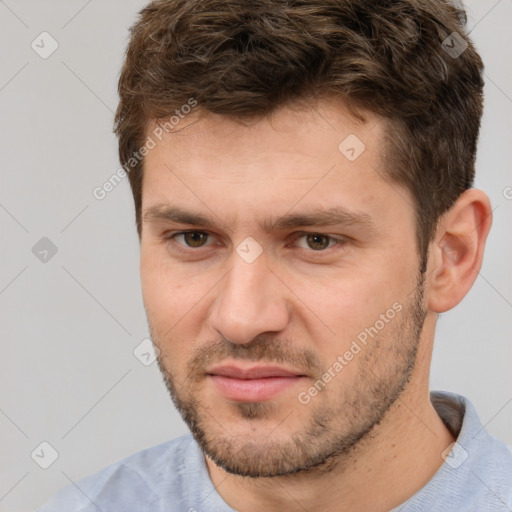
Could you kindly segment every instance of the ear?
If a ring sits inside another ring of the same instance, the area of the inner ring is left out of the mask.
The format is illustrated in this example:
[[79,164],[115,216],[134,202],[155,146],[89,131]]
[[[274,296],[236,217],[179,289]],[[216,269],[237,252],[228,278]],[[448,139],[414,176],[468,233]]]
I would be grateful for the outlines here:
[[476,189],[469,189],[460,196],[448,212],[443,215],[438,224],[435,238],[429,249],[429,261],[427,274],[428,290],[428,308],[437,313],[442,313],[456,306],[468,292],[475,281],[482,264],[485,244],[492,222],[492,211],[488,197],[483,191]]

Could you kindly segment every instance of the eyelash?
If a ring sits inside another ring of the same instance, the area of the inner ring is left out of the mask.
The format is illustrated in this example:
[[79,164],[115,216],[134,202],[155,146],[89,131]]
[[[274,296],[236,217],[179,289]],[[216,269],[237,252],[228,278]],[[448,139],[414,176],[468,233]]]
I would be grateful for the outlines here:
[[[334,241],[333,245],[327,247],[327,248],[319,250],[299,248],[315,255],[319,255],[327,253],[329,249],[332,249],[336,246],[342,246],[347,242],[347,238],[340,238],[318,232],[298,232],[292,236],[292,243],[303,237],[310,235],[317,235],[327,237],[330,243]],[[195,248],[180,243],[176,241],[177,236],[182,236],[188,233],[201,233],[211,237],[212,235],[206,231],[198,230],[187,230],[170,233],[165,236],[165,239],[173,242],[178,251],[189,254],[194,251],[207,247],[208,246],[202,246]]]

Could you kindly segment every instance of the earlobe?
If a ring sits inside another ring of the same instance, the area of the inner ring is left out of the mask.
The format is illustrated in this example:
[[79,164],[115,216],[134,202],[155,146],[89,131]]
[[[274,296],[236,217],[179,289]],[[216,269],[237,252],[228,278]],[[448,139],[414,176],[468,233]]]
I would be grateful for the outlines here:
[[448,212],[444,214],[438,225],[436,236],[430,247],[428,275],[429,290],[428,295],[428,306],[431,311],[442,313],[456,306],[468,292],[475,281],[482,264],[486,239],[492,223],[492,212],[489,199],[483,191],[476,189],[470,189],[463,193]]

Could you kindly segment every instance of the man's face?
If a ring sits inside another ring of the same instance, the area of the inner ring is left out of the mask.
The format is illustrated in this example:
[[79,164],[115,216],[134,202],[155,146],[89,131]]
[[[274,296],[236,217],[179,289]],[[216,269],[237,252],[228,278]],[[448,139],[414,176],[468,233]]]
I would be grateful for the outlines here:
[[226,471],[251,476],[283,475],[318,466],[344,453],[367,436],[390,408],[412,376],[424,314],[415,231],[413,199],[405,187],[383,180],[383,124],[370,115],[362,123],[333,101],[324,101],[312,109],[282,108],[270,117],[244,125],[220,116],[190,114],[146,156],[143,187],[141,261],[143,296],[153,339],[160,351],[159,364],[174,401],[206,455]]

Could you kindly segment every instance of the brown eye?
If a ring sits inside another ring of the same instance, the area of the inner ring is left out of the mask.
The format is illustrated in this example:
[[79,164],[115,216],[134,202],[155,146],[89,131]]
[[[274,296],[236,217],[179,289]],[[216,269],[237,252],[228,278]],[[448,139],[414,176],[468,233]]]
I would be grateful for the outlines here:
[[203,246],[207,242],[208,238],[208,234],[203,232],[196,231],[187,232],[182,234],[185,242],[189,247],[193,247],[195,248]]
[[307,244],[311,249],[316,250],[321,250],[326,249],[329,245],[330,241],[330,237],[325,235],[319,234],[307,234],[306,237]]

